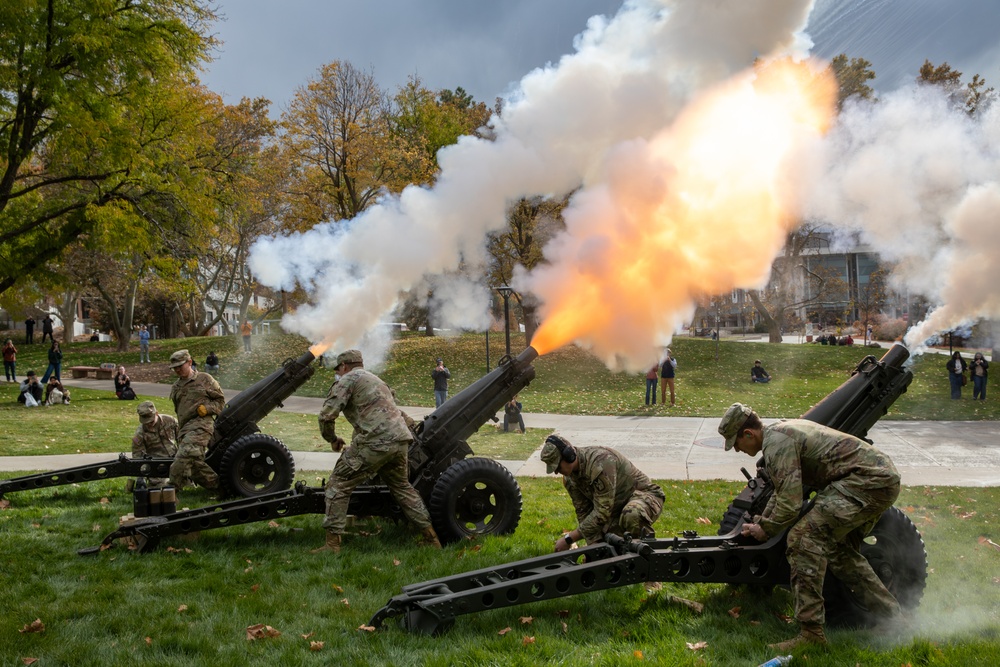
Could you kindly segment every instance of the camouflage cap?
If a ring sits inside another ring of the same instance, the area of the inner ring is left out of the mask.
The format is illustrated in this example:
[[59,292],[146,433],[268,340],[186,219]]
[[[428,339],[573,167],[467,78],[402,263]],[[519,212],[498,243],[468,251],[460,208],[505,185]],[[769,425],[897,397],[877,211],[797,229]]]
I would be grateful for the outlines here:
[[547,473],[551,474],[557,471],[560,463],[564,459],[556,442],[557,441],[563,444],[564,448],[573,446],[566,439],[555,435],[551,435],[547,437],[540,454],[540,458],[546,465]]
[[362,353],[358,350],[354,349],[350,349],[340,353],[337,357],[336,362],[336,366],[347,363],[363,363]]
[[149,423],[154,421],[157,415],[157,411],[154,404],[150,401],[143,401],[136,407],[140,422],[145,423]]
[[754,412],[751,408],[740,403],[733,403],[727,410],[722,419],[718,428],[718,432],[725,438],[725,448],[727,451],[732,449],[740,429],[747,419]]
[[187,349],[183,349],[173,353],[170,358],[170,368],[176,368],[181,366],[185,363],[192,360],[192,359]]

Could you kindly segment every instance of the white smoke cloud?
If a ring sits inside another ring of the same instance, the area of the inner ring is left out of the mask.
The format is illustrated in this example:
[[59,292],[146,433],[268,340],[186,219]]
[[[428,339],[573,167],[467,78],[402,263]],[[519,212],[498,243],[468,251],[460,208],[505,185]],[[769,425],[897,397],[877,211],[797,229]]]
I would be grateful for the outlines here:
[[916,348],[937,333],[947,331],[984,317],[1000,317],[1000,222],[1000,109],[996,104],[974,117],[952,106],[939,86],[912,86],[884,96],[877,102],[847,105],[824,144],[811,158],[823,166],[811,165],[806,171],[818,175],[803,195],[805,215],[858,235],[884,258],[896,263],[891,280],[895,288],[924,296],[935,306],[925,321],[917,324],[907,333],[906,344]]
[[[399,197],[389,197],[348,223],[324,223],[305,233],[260,241],[251,251],[250,266],[261,283],[288,290],[297,282],[309,287],[314,302],[285,317],[283,325],[317,342],[328,341],[335,350],[354,345],[396,306],[399,293],[421,283],[429,275],[456,271],[462,258],[482,258],[485,234],[504,227],[506,206],[521,196],[561,194],[598,179],[607,155],[623,142],[653,137],[666,127],[694,94],[749,66],[758,55],[800,50],[808,44],[799,33],[813,4],[808,0],[744,0],[740,2],[683,2],[672,0],[628,0],[614,18],[593,18],[576,42],[576,52],[525,76],[496,125],[495,142],[466,137],[440,153],[441,174],[433,188],[408,187]],[[465,293],[465,305],[476,310],[475,300]],[[488,299],[484,293],[477,312],[484,313]],[[652,338],[669,332],[647,332]]]

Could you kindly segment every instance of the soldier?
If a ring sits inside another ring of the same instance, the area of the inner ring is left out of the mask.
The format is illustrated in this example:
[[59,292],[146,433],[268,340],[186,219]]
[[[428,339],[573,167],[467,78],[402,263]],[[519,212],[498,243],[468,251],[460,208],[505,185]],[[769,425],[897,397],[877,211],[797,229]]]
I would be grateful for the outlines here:
[[413,436],[392,398],[391,390],[380,378],[364,369],[361,351],[349,350],[338,355],[335,368],[337,377],[319,415],[319,424],[322,437],[330,443],[335,452],[340,452],[347,443],[335,433],[335,421],[342,412],[354,429],[351,445],[341,455],[326,486],[326,515],[323,525],[327,532],[325,545],[311,551],[340,553],[342,535],[345,529],[350,496],[357,486],[377,473],[386,484],[408,520],[422,532],[422,544],[441,548],[423,501],[408,480],[408,448]]
[[563,475],[563,484],[569,494],[577,516],[578,526],[555,541],[555,552],[566,551],[576,540],[585,539],[588,544],[603,541],[605,534],[609,532],[621,535],[626,532],[636,538],[654,535],[652,526],[661,514],[665,498],[663,491],[623,455],[614,450],[603,447],[574,447],[559,435],[549,435],[541,451],[541,460],[546,463],[548,474],[557,472]]
[[[900,606],[860,553],[861,540],[868,534],[884,511],[891,507],[899,493],[900,477],[889,457],[862,440],[811,421],[797,419],[778,422],[764,427],[757,414],[747,406],[735,402],[725,413],[718,430],[725,439],[725,448],[756,456],[762,452],[767,472],[774,486],[774,492],[762,514],[742,526],[742,533],[763,542],[788,529],[786,555],[791,571],[791,586],[795,599],[795,612],[801,631],[795,638],[769,647],[784,653],[802,643],[825,644],[823,584],[827,567],[858,596],[868,609],[892,619],[900,613]],[[803,488],[816,489],[815,504],[796,524],[804,499]]]
[[191,480],[206,488],[213,489],[218,487],[218,476],[205,461],[205,453],[214,433],[214,418],[223,410],[225,403],[224,395],[217,381],[209,374],[199,372],[192,368],[192,359],[187,350],[179,350],[171,355],[169,364],[179,378],[171,389],[170,398],[175,407],[179,427],[177,452],[170,470],[171,483],[179,490]]
[[[177,420],[172,416],[159,414],[154,404],[150,401],[144,401],[137,406],[137,411],[140,423],[132,438],[132,458],[173,458],[177,452],[178,424]],[[168,480],[160,478],[149,478],[149,487],[164,486]]]

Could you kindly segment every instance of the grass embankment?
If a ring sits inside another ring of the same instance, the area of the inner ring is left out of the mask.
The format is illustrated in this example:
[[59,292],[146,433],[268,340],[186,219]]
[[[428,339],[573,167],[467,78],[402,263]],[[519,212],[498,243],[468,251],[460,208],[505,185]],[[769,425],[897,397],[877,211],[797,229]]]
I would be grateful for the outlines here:
[[[435,638],[407,634],[393,624],[377,634],[358,629],[403,585],[547,553],[555,537],[573,525],[571,505],[556,479],[524,479],[524,514],[515,535],[453,544],[439,551],[414,546],[414,536],[402,527],[374,521],[358,522],[340,557],[307,553],[322,540],[319,516],[306,516],[206,532],[194,539],[167,539],[154,554],[137,555],[119,546],[90,558],[76,556],[77,548],[96,544],[131,507],[121,479],[15,495],[12,507],[0,512],[0,664],[18,664],[35,657],[40,665],[272,665],[276,664],[409,665],[756,665],[774,656],[765,644],[790,637],[796,629],[780,618],[792,614],[791,598],[784,589],[765,596],[750,590],[719,585],[666,585],[660,593],[647,594],[640,585],[459,617],[447,635]],[[897,504],[920,526],[931,562],[927,590],[912,634],[894,638],[867,631],[832,631],[830,648],[797,652],[797,663],[815,666],[993,665],[1000,647],[997,568],[1000,552],[977,540],[982,533],[998,542],[1000,489],[907,488]],[[666,511],[655,528],[662,537],[695,527],[710,533],[740,484],[665,481]],[[247,627],[268,624],[281,635],[248,641]],[[702,615],[669,600],[672,595],[705,603]],[[194,506],[208,500],[197,491],[185,494]],[[20,632],[39,618],[44,632]],[[695,652],[686,644],[708,643]]]

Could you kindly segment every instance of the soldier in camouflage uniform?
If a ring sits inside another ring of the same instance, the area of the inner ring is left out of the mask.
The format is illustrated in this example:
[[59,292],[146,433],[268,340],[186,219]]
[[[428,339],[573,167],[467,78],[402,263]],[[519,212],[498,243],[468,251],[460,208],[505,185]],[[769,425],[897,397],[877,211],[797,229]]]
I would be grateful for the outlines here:
[[[176,419],[168,415],[160,415],[151,401],[144,401],[137,406],[140,425],[136,430],[132,438],[132,458],[136,459],[145,457],[154,458],[173,458],[177,452],[178,424]],[[163,486],[168,480],[160,478],[149,478],[149,486]]]
[[218,476],[205,461],[205,453],[214,433],[214,417],[221,413],[225,404],[224,395],[218,383],[212,375],[199,372],[192,367],[192,359],[187,350],[179,350],[171,355],[170,364],[179,378],[171,389],[170,398],[175,407],[178,423],[178,450],[170,470],[170,478],[173,485],[179,490],[192,480],[205,488],[213,489],[219,486]]
[[654,535],[652,526],[661,514],[665,498],[663,491],[623,455],[614,450],[603,447],[574,447],[565,439],[556,435],[549,435],[540,454],[549,474],[557,472],[563,475],[563,484],[569,494],[577,516],[578,526],[558,539],[555,544],[555,552],[566,551],[576,540],[585,539],[588,544],[603,541],[605,534],[609,532],[621,535],[626,532],[636,538]]
[[[900,477],[889,457],[861,439],[807,420],[794,419],[763,426],[757,414],[749,407],[736,403],[728,409],[719,426],[719,432],[726,440],[724,447],[755,456],[762,452],[767,472],[774,486],[774,492],[763,513],[742,527],[742,533],[763,542],[779,534],[788,527],[786,555],[791,571],[791,585],[795,600],[795,613],[800,625],[800,634],[791,640],[770,646],[783,653],[803,643],[826,643],[824,631],[825,611],[822,593],[827,565],[835,576],[851,589],[868,609],[892,619],[900,614],[900,606],[860,553],[861,540],[871,531],[880,516],[896,501],[900,488]],[[816,490],[814,507],[796,523],[804,501],[804,488]]]
[[408,480],[408,449],[413,436],[395,402],[388,386],[374,374],[364,370],[361,351],[349,350],[336,357],[337,378],[319,414],[319,424],[322,437],[329,442],[335,452],[340,452],[347,443],[335,433],[335,421],[342,412],[354,429],[351,445],[341,455],[326,486],[326,515],[323,525],[327,533],[325,545],[311,551],[339,553],[346,522],[350,496],[356,487],[376,474],[385,482],[407,519],[423,533],[422,543],[440,548],[440,544],[423,501]]

